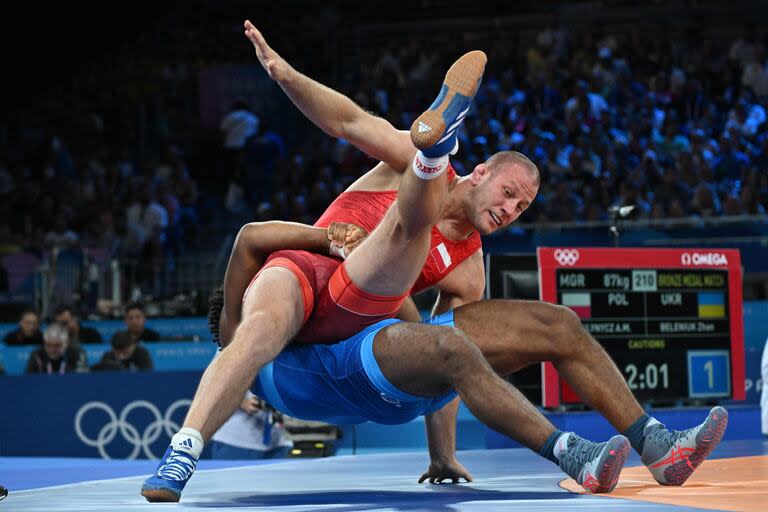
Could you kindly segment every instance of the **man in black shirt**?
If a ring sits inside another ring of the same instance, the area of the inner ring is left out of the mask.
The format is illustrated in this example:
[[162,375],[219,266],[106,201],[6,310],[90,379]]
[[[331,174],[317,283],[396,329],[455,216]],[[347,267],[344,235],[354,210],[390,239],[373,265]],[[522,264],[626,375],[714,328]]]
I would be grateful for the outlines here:
[[121,370],[136,371],[147,371],[152,370],[153,366],[150,354],[147,349],[142,346],[135,340],[131,336],[127,331],[120,331],[115,334],[112,339],[112,350],[104,354],[99,365],[106,367],[108,366],[115,367],[119,366]]
[[71,305],[62,305],[57,308],[55,314],[55,322],[68,330],[69,336],[69,341],[71,345],[77,345],[83,343],[103,343],[102,337],[98,330],[87,326],[81,325],[78,317]]
[[128,305],[125,313],[124,320],[127,330],[123,331],[119,331],[112,337],[112,343],[114,343],[114,337],[119,333],[128,333],[135,342],[144,341],[159,341],[161,338],[159,333],[149,328],[145,327],[145,322],[146,318],[142,306],[137,303],[132,303]]
[[36,311],[31,309],[27,309],[22,312],[19,322],[19,328],[8,333],[4,339],[5,344],[10,346],[21,345],[37,345],[42,346],[43,342],[43,337],[39,327],[39,317]]
[[69,346],[68,333],[66,329],[57,324],[52,324],[45,332],[43,346],[31,353],[28,362],[26,373],[42,373],[52,375],[88,371],[86,354],[80,346]]

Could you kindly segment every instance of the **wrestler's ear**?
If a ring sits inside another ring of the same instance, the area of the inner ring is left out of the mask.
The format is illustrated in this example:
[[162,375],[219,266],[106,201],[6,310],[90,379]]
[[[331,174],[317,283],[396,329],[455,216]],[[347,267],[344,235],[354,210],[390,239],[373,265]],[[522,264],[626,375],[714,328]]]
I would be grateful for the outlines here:
[[488,166],[484,162],[476,166],[473,170],[470,176],[470,181],[474,186],[478,185],[489,172]]

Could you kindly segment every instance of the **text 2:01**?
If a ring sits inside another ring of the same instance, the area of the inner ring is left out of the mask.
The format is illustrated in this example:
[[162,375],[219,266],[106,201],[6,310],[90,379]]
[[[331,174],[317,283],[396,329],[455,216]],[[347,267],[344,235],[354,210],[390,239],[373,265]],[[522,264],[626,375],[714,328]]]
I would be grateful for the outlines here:
[[624,371],[629,388],[633,390],[640,389],[658,389],[660,383],[662,389],[668,389],[669,385],[669,379],[668,364],[664,363],[659,365],[651,363],[646,365],[642,373],[635,364],[629,364],[625,366]]

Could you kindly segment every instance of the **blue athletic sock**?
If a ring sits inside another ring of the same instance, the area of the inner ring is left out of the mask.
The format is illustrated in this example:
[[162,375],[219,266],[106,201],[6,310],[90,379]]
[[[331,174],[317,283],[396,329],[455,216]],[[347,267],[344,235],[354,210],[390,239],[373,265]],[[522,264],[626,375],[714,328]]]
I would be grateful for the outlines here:
[[645,441],[645,426],[651,418],[648,414],[644,414],[626,430],[622,434],[628,438],[632,447],[637,453],[642,454]]
[[548,459],[557,465],[559,465],[559,460],[554,454],[554,450],[557,440],[564,432],[559,430],[555,430],[547,439],[544,444],[539,451],[540,455]]

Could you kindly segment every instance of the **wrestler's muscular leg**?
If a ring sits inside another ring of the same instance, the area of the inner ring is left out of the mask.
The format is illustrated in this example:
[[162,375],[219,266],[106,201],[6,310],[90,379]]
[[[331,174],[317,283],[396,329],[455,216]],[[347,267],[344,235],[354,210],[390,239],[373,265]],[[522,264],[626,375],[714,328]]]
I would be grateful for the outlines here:
[[276,357],[292,337],[299,331],[303,317],[303,301],[298,281],[290,270],[272,266],[261,273],[248,292],[242,308],[242,320],[236,330],[232,341],[206,370],[201,381],[183,426],[200,431],[204,441],[208,440],[235,411],[261,367]]
[[448,180],[447,175],[448,157],[456,143],[458,130],[479,87],[487,59],[482,51],[474,51],[466,54],[456,61],[447,72],[440,94],[431,107],[419,117],[411,130],[411,140],[420,150],[402,176],[396,202],[387,212],[379,225],[345,263],[346,272],[357,286],[370,293],[389,296],[401,295],[410,289],[421,271],[430,246],[431,228],[437,221],[448,199]]
[[[422,195],[412,194],[413,202],[400,199],[386,212],[381,222],[361,245],[349,256],[344,265],[352,281],[359,287],[367,292],[387,296],[401,295],[409,290],[418,277],[430,248],[431,228],[438,219],[447,194],[447,178],[445,174],[431,181],[425,181],[415,177],[411,180],[408,171],[398,194],[403,194],[404,188],[409,187],[420,190]],[[417,214],[412,217],[408,214],[411,209]],[[416,203],[419,208],[411,208]],[[404,182],[412,180],[413,184]]]
[[599,343],[584,330],[578,317],[570,309],[542,302],[503,300],[494,300],[463,305],[455,310],[455,323],[478,347],[495,371],[501,375],[507,375],[530,364],[550,360],[562,376],[588,405],[600,412],[619,432],[623,432],[645,413],[632,394],[618,368]]
[[396,387],[406,392],[419,396],[437,396],[454,388],[470,410],[479,420],[491,428],[516,440],[533,450],[539,451],[547,439],[555,430],[554,426],[515,388],[496,374],[475,345],[462,333],[456,329],[408,323],[398,323],[387,327],[377,334],[373,346],[375,357],[385,377]]

